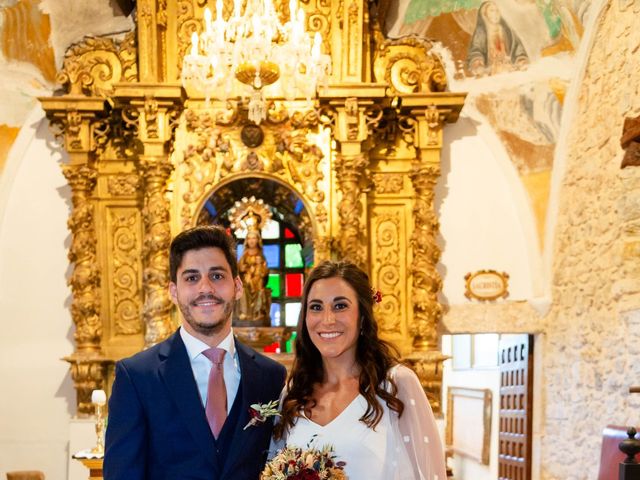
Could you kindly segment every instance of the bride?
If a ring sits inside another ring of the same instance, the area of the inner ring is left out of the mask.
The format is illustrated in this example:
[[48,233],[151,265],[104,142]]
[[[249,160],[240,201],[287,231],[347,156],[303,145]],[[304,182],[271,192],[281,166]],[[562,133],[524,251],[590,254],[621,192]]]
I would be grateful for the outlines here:
[[299,447],[332,445],[338,461],[346,461],[345,472],[349,480],[446,480],[443,450],[433,415],[417,376],[408,368],[398,363],[389,344],[378,338],[378,328],[373,315],[374,298],[367,274],[352,263],[324,261],[311,272],[305,284],[296,343],[296,355],[281,405],[281,420],[275,428],[274,446],[286,444]]

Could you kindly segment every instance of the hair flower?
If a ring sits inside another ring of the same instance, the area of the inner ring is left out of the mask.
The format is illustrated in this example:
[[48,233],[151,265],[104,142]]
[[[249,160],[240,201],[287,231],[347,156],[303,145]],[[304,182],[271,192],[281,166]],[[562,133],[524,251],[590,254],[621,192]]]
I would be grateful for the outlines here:
[[382,299],[382,294],[379,290],[375,290],[377,291],[373,292],[372,296],[375,303],[381,303]]

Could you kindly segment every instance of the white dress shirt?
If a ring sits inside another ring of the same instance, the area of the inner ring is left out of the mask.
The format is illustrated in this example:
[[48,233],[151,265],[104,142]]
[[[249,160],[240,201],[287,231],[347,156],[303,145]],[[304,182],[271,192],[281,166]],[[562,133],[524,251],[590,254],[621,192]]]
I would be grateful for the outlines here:
[[[209,374],[212,367],[212,363],[202,352],[210,348],[207,344],[196,338],[181,327],[180,332],[181,337],[185,345],[199,393],[203,406],[206,406]],[[233,330],[216,346],[226,351],[223,364],[224,378],[227,396],[227,413],[231,409],[237,393],[240,384],[241,374],[239,363],[234,341]]]

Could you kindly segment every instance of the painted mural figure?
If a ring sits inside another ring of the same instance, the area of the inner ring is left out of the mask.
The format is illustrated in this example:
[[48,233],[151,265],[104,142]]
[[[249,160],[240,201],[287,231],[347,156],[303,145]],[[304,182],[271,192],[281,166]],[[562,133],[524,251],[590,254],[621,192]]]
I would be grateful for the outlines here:
[[522,43],[515,32],[511,29],[502,16],[495,2],[490,0],[482,3],[478,11],[477,22],[469,47],[467,59],[467,65],[470,72],[476,76],[501,73],[520,69],[530,62]]
[[243,285],[243,294],[236,306],[236,317],[239,321],[266,326],[270,325],[270,292],[265,286],[268,275],[268,267],[263,252],[262,238],[258,230],[252,229],[247,232],[244,244],[244,251],[238,263],[238,269]]

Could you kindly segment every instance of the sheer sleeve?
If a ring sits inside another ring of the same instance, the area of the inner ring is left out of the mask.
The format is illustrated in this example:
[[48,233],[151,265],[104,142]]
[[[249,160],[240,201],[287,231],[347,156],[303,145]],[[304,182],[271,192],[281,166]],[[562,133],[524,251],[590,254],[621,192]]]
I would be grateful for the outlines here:
[[395,381],[398,388],[398,397],[404,404],[404,412],[399,418],[394,413],[392,417],[396,433],[396,442],[400,443],[399,447],[406,451],[413,469],[413,475],[416,480],[446,480],[445,456],[440,437],[433,413],[417,376],[410,368],[398,364],[391,372],[391,376]]
[[[287,432],[285,431],[282,438],[278,439],[275,439],[275,434],[272,434],[269,447],[268,456],[268,461],[275,457],[279,450],[283,449],[286,445]],[[287,391],[286,384],[285,384],[278,401],[278,410],[281,411],[282,406],[282,402],[286,395]],[[281,420],[281,416],[276,416],[274,420],[274,428]]]

